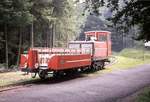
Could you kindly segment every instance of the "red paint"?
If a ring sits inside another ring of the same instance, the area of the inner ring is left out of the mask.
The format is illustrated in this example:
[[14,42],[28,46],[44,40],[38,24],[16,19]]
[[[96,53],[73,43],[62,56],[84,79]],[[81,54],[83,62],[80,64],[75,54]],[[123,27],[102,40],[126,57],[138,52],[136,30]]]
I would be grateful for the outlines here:
[[21,54],[20,61],[20,66],[19,64],[20,68],[25,68],[25,64],[27,64],[27,55],[25,54]]
[[34,69],[35,68],[35,64],[38,63],[38,52],[35,50],[29,50],[28,57],[28,66],[30,69]]
[[87,54],[82,54],[84,55],[56,55],[52,57],[49,61],[48,66],[50,69],[51,70],[61,70],[75,68],[79,68],[79,67],[91,65],[91,55]]
[[[87,36],[91,35],[89,36],[96,36],[96,41],[92,42],[94,43],[94,47],[93,50],[95,51],[93,56],[94,58],[103,59],[107,59],[111,54],[111,37],[110,39],[111,34],[110,36],[111,32],[105,31],[88,31],[90,32],[85,32],[86,37]],[[106,41],[99,41],[99,40],[101,36],[105,36],[106,37]]]

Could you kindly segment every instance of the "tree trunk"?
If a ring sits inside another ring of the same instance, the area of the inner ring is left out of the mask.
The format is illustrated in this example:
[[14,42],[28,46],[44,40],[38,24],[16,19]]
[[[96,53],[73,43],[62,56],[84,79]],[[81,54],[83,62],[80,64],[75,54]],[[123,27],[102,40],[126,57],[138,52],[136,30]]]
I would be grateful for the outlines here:
[[50,44],[51,42],[51,47],[53,47],[53,42],[54,30],[54,25],[52,21],[52,23],[51,26],[52,24],[51,33],[52,31],[51,36],[51,41]]
[[19,41],[18,52],[17,63],[17,67],[19,67],[20,57],[21,53],[22,41],[22,32],[20,31],[22,31],[20,27],[19,30]]
[[6,65],[6,69],[8,69],[9,60],[8,57],[8,41],[7,34],[8,36],[7,29],[7,24],[5,24],[4,27],[5,39],[5,47],[6,53],[5,54],[5,58],[6,62],[5,60]]
[[55,44],[56,46],[55,42],[56,37],[55,39],[56,36],[56,22],[54,20],[53,25],[53,47],[56,47]]
[[34,30],[33,26],[34,26],[32,21],[31,28],[31,47],[34,47],[34,33],[33,28]]

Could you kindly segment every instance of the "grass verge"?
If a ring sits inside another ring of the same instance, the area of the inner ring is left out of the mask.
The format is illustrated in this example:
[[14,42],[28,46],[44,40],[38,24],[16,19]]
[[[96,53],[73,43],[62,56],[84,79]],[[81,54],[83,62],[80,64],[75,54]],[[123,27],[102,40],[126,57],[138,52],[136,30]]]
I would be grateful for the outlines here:
[[150,102],[150,87],[146,87],[148,88],[144,88],[144,90],[141,90],[143,91],[139,93],[135,100],[137,102]]
[[99,74],[102,73],[106,73],[111,72],[115,70],[122,70],[134,68],[137,66],[145,64],[150,64],[150,51],[144,51],[140,49],[141,50],[135,49],[125,49],[123,50],[119,53],[115,53],[114,55],[117,61],[113,65],[107,66],[106,66],[105,70],[99,71],[95,73]]
[[32,76],[28,75],[24,75],[24,73],[17,71],[19,72],[14,72],[0,73],[0,88],[8,87],[11,86],[24,84],[32,82],[38,79],[34,79],[30,77]]

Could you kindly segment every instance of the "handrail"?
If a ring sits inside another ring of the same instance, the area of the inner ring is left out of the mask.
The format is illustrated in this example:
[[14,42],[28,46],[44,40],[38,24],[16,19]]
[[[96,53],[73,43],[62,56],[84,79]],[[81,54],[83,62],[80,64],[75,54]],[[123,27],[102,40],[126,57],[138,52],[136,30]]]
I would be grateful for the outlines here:
[[91,49],[80,49],[82,48],[77,49],[63,48],[31,48],[31,50],[37,50],[39,54],[55,54],[68,55],[82,54],[91,54]]

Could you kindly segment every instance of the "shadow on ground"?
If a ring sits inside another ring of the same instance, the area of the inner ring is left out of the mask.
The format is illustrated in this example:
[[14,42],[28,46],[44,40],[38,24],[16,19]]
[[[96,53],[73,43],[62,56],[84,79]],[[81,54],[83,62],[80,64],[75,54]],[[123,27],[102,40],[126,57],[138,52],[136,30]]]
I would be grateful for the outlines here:
[[[77,79],[79,78],[88,77],[86,74],[92,74],[93,72],[93,74],[97,72],[98,71],[91,71],[87,70],[82,72],[66,75],[64,76],[54,77],[50,77],[46,79],[43,80],[39,78],[31,80],[24,80],[26,81],[16,83],[15,85],[23,85],[34,84],[38,85],[45,84],[54,84],[63,82]],[[10,86],[12,86],[11,84]]]

